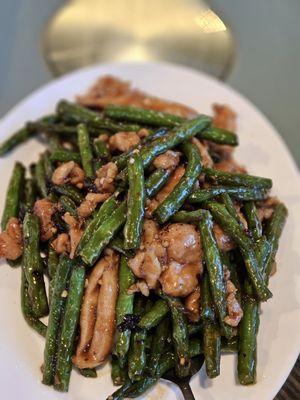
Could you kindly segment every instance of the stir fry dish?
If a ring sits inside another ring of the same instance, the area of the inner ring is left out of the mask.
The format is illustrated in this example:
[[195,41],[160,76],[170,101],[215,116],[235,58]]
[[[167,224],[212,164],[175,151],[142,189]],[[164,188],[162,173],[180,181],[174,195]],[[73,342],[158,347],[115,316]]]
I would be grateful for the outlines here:
[[287,215],[287,209],[276,197],[270,197],[271,179],[247,174],[246,170],[233,159],[233,150],[238,144],[236,129],[236,114],[226,105],[213,104],[213,117],[201,114],[183,105],[149,96],[117,78],[107,76],[100,78],[89,91],[74,102],[62,100],[57,104],[55,113],[28,123],[0,145],[0,155],[4,156],[17,146],[38,134],[44,137],[47,148],[27,170],[20,161],[15,164],[10,180],[1,222],[0,257],[5,258],[11,267],[21,269],[21,310],[28,325],[45,338],[44,360],[42,367],[42,382],[59,391],[68,391],[72,368],[87,377],[97,377],[97,369],[110,360],[112,382],[119,387],[108,399],[134,398],[143,394],[171,369],[180,378],[188,375],[193,357],[204,354],[207,377],[213,378],[219,375],[221,353],[237,352],[237,373],[240,384],[247,385],[256,382],[257,342],[261,303],[273,297],[268,285],[270,276],[276,272],[276,256],[279,240]]

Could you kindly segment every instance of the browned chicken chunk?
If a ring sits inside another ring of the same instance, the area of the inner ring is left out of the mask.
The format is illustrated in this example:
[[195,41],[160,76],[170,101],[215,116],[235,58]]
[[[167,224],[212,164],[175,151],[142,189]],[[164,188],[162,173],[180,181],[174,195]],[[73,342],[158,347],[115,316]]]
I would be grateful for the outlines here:
[[78,164],[73,161],[69,161],[60,165],[58,168],[56,168],[52,175],[52,182],[57,185],[63,185],[68,183],[82,189],[85,176],[84,172]]
[[115,184],[114,182],[116,177],[118,173],[118,169],[115,163],[111,162],[109,162],[96,171],[96,175],[97,177],[95,180],[95,184],[97,188],[100,193],[105,193],[110,194],[114,192],[115,188]]
[[167,294],[173,296],[186,297],[195,290],[198,284],[198,277],[202,272],[202,251],[199,234],[193,225],[187,224],[176,223],[168,226],[162,230],[160,237],[161,237],[162,245],[166,248],[168,260],[166,270],[161,274],[160,281],[163,291]]
[[126,152],[137,146],[140,142],[140,138],[138,134],[135,132],[119,132],[112,135],[109,139],[109,146],[112,152],[113,151],[117,150],[121,152]]
[[89,107],[100,108],[110,104],[123,105],[130,105],[143,108],[166,112],[188,118],[192,118],[197,116],[197,112],[187,106],[177,103],[150,96],[136,89],[132,89],[129,82],[120,80],[120,79],[110,76],[101,77],[86,94],[82,96],[78,96],[77,100],[81,104]]
[[17,218],[11,217],[8,221],[6,228],[0,235],[0,258],[5,258],[11,260],[15,260],[19,258],[22,254],[23,250],[22,229],[20,222]]
[[40,226],[41,240],[46,241],[52,238],[57,231],[57,229],[52,219],[53,214],[56,212],[57,208],[56,204],[52,203],[49,199],[40,199],[35,202],[33,212],[34,210],[34,214],[38,216],[40,222]]

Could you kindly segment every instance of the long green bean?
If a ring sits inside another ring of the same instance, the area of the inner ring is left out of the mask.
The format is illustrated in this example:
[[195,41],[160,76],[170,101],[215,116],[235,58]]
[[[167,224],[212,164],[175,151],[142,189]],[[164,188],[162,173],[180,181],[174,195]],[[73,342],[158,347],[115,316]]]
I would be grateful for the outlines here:
[[4,210],[2,216],[1,224],[2,230],[5,230],[8,220],[12,217],[18,217],[19,212],[20,208],[21,196],[23,189],[24,183],[25,169],[21,163],[17,162],[14,167],[9,183],[6,195]]
[[138,249],[141,243],[142,229],[145,210],[145,197],[144,172],[142,162],[139,153],[135,153],[128,161],[128,169],[129,189],[127,199],[127,216],[124,228],[124,245],[126,249]]
[[67,296],[65,311],[63,318],[58,350],[57,356],[56,369],[54,381],[54,389],[65,392],[68,391],[70,377],[72,366],[72,362],[71,358],[73,353],[75,340],[80,312],[81,302],[83,294],[85,279],[85,270],[83,267],[75,265],[72,270],[70,279],[70,283]]
[[[121,259],[119,271],[119,294],[117,302],[116,311],[116,319],[117,325],[121,324],[126,314],[132,314],[133,310],[133,306],[134,294],[128,294],[128,289],[135,283],[135,278],[127,263],[126,257],[122,255]],[[130,343],[131,331],[129,330],[123,330],[121,331],[117,329],[114,353],[118,356],[118,361],[121,367],[124,367]]]
[[184,174],[176,186],[163,202],[159,204],[159,205],[154,212],[154,217],[157,219],[159,223],[164,223],[174,214],[178,211],[191,192],[198,177],[201,171],[201,160],[199,152],[196,146],[191,143],[187,142],[182,146],[185,154],[188,160],[187,168]]
[[24,244],[23,257],[23,266],[28,284],[28,291],[31,302],[32,309],[37,318],[47,315],[48,311],[48,305],[43,274],[43,266],[40,254],[39,243],[40,236],[39,233],[39,221],[38,217],[28,212],[27,211],[23,223],[23,240]]
[[91,178],[94,176],[93,161],[93,157],[91,145],[89,132],[85,124],[79,124],[77,130],[78,128],[78,143],[81,159],[81,163],[83,167],[83,169],[87,177]]
[[58,344],[60,329],[60,324],[63,316],[66,300],[65,292],[68,284],[69,278],[74,262],[62,254],[58,265],[56,274],[55,274],[53,291],[51,307],[49,317],[44,354],[43,379],[43,384],[50,385],[54,383],[55,371],[56,367]]

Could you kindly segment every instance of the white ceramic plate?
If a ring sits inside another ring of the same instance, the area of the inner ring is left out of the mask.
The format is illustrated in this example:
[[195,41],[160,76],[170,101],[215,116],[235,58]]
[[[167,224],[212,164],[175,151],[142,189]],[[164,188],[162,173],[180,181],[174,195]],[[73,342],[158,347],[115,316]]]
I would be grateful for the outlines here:
[[[62,98],[73,99],[75,95],[83,92],[102,74],[112,74],[132,81],[135,86],[155,95],[184,103],[205,113],[211,113],[211,104],[215,102],[230,104],[238,114],[238,131],[240,139],[240,146],[237,151],[237,159],[248,168],[250,173],[271,177],[274,181],[273,193],[285,202],[289,209],[289,216],[280,245],[278,256],[278,272],[271,280],[271,289],[274,295],[273,299],[263,305],[258,342],[258,381],[256,385],[244,387],[237,383],[235,374],[236,360],[234,356],[228,355],[222,357],[221,376],[214,380],[208,380],[203,370],[191,380],[196,399],[207,400],[271,400],[285,381],[297,357],[300,347],[300,279],[299,275],[300,241],[300,184],[298,171],[285,145],[275,130],[260,112],[247,100],[227,86],[207,76],[186,68],[166,64],[106,64],[84,69],[61,78],[45,86],[28,97],[3,118],[0,124],[0,139],[2,140],[26,121],[35,119],[54,110],[56,102]],[[98,379],[86,379],[73,371],[69,394],[60,394],[40,383],[41,377],[40,368],[43,357],[43,340],[28,327],[22,318],[19,303],[20,270],[10,268],[2,262],[0,270],[0,378],[1,398],[31,400],[43,399],[104,400],[114,389],[111,383],[109,366],[105,367],[98,372]],[[3,209],[5,192],[11,171],[15,160],[21,160],[26,164],[36,160],[43,145],[35,140],[31,141],[20,147],[6,158],[0,160],[1,179],[0,210]],[[173,385],[162,381],[148,394],[147,399],[179,399],[182,397]]]

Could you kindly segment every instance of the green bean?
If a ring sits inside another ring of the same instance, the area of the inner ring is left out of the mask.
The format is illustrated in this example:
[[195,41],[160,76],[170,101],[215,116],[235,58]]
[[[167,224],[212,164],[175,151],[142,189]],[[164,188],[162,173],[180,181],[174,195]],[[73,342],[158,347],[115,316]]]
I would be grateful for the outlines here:
[[264,281],[263,277],[259,268],[252,241],[247,236],[236,220],[230,216],[225,206],[221,204],[213,202],[208,202],[204,205],[209,209],[217,223],[219,223],[224,230],[226,232],[234,239],[239,246],[244,259],[249,279],[250,279],[257,296],[260,301],[265,301],[272,296]]
[[64,311],[66,299],[64,292],[67,288],[69,278],[74,262],[65,256],[63,254],[60,259],[54,279],[54,283],[52,301],[49,317],[44,354],[43,379],[43,383],[47,385],[53,384],[54,382],[59,335],[60,331],[60,325]]
[[130,106],[109,105],[105,107],[105,115],[113,119],[117,120],[134,122],[139,124],[162,127],[160,126],[169,127],[173,127],[181,123],[185,120],[181,117],[157,111],[139,108]]
[[32,310],[30,296],[29,298],[28,289],[28,284],[26,279],[24,270],[22,268],[21,283],[21,305],[22,313],[27,324],[31,327],[38,333],[42,336],[44,337],[46,336],[47,326],[38,319],[34,314]]
[[199,139],[211,141],[218,144],[224,145],[237,146],[238,144],[238,138],[236,134],[230,131],[224,129],[213,127],[209,127],[203,131],[198,135],[197,135]]
[[145,210],[145,198],[144,175],[143,165],[140,157],[138,153],[136,153],[128,160],[128,169],[129,189],[127,199],[127,217],[124,229],[124,245],[126,249],[138,249],[140,245],[141,241],[143,223]]
[[208,322],[204,324],[203,333],[203,341],[204,351],[206,370],[207,376],[210,378],[214,378],[220,374],[220,367],[221,345],[221,336],[217,324]]
[[38,217],[27,212],[23,222],[23,241],[24,245],[23,256],[23,264],[26,277],[28,284],[28,291],[32,306],[32,309],[37,318],[47,315],[48,311],[48,305],[43,274],[43,266],[40,254],[39,243],[39,221]]
[[93,368],[83,368],[85,369],[80,369],[78,370],[81,375],[87,378],[97,378],[97,371]]
[[119,386],[124,384],[126,380],[126,370],[125,368],[120,366],[119,360],[117,357],[113,356],[112,355],[111,366],[111,378],[112,380],[114,385]]
[[[128,294],[128,289],[134,284],[135,280],[134,276],[127,263],[126,256],[121,257],[119,272],[119,294],[117,302],[116,311],[116,318],[117,326],[123,322],[125,315],[132,314],[133,310],[133,306],[134,294]],[[125,364],[127,355],[129,348],[130,343],[131,331],[127,330],[121,331],[117,329],[114,353],[117,355],[119,364],[123,368]]]
[[[190,120],[181,125],[177,127],[172,131],[169,132],[164,136],[155,140],[149,144],[144,147],[140,152],[143,163],[144,169],[148,168],[156,157],[161,154],[169,150],[190,139],[203,130],[210,122],[210,118],[203,115],[193,120]],[[119,179],[125,181],[127,180],[127,171],[125,168],[118,176]]]
[[158,325],[163,318],[168,314],[169,310],[168,304],[167,304],[165,300],[161,299],[158,299],[153,306],[150,311],[143,315],[138,325],[140,328],[148,330]]
[[[131,337],[130,346],[128,354],[128,376],[131,381],[138,381],[142,379],[146,364],[146,341],[147,333],[146,329],[142,329],[135,331]],[[144,302],[142,298],[137,298],[135,302],[134,309],[134,314],[138,316],[142,316]]]
[[254,202],[253,201],[249,201],[245,203],[244,202],[243,209],[248,224],[248,228],[251,232],[254,239],[255,240],[259,240],[259,239],[262,235],[262,226],[261,222],[258,217],[257,212],[257,210]]
[[18,217],[20,208],[20,202],[24,184],[25,169],[21,163],[17,162],[14,167],[8,186],[2,218],[1,223],[2,230],[5,230],[8,222],[11,217]]
[[122,227],[125,222],[126,218],[126,204],[124,200],[118,207],[108,218],[104,220],[102,224],[98,227],[94,233],[93,237],[87,242],[79,253],[85,263],[90,266],[97,260],[106,246],[114,236]]
[[82,193],[76,188],[70,185],[52,185],[51,188],[51,190],[58,194],[67,196],[71,199],[77,204],[79,205],[83,201],[84,197]]
[[36,162],[35,173],[35,180],[36,184],[39,194],[43,197],[47,197],[48,193],[45,170],[43,158],[41,155],[40,157],[37,163]]
[[87,177],[91,178],[94,176],[93,163],[93,157],[92,150],[90,142],[90,137],[89,132],[85,124],[79,124],[77,130],[78,128],[78,145],[80,153],[81,159],[81,163],[83,167],[83,169]]
[[79,164],[81,163],[81,157],[79,153],[75,151],[62,148],[56,148],[58,149],[54,149],[51,153],[50,158],[51,161],[66,162],[73,161]]
[[148,361],[149,366],[148,371],[150,375],[155,376],[156,374],[156,370],[161,356],[165,351],[165,347],[166,343],[169,333],[169,321],[166,317],[166,319],[162,320],[158,326],[156,328],[155,332],[151,346],[151,353],[149,363]]
[[236,265],[232,263],[228,255],[228,252],[222,252],[221,256],[223,265],[225,266],[230,273],[230,280],[234,285],[237,290],[235,296],[239,303],[240,305],[241,303],[241,283],[239,277],[239,276]]
[[7,139],[0,144],[0,157],[3,156],[10,151],[20,144],[23,143],[29,139],[34,133],[25,127],[24,127],[14,133]]
[[155,140],[156,139],[160,138],[165,135],[166,135],[167,131],[166,128],[161,128],[153,132],[150,132],[149,135],[142,139],[140,143],[129,150],[117,156],[113,157],[113,161],[117,166],[119,171],[126,167],[128,160],[136,150],[137,149],[141,149],[142,145],[146,145]]
[[229,194],[228,193],[224,193],[220,195],[221,202],[224,204],[229,214],[238,222],[242,229],[244,229],[244,226],[242,221],[239,215]]
[[76,217],[77,215],[77,208],[76,203],[69,197],[64,195],[60,197],[59,201],[61,204],[65,212],[67,212]]
[[249,297],[245,297],[243,304],[243,317],[239,325],[239,335],[240,339],[239,341],[238,364],[238,374],[239,382],[244,385],[255,383],[256,377],[256,358],[257,340],[256,340],[259,324],[259,303],[255,300]]
[[245,174],[237,173],[226,172],[219,170],[204,167],[202,172],[204,172],[206,177],[214,183],[219,184],[229,185],[236,186],[245,186],[251,188],[259,188],[267,190],[272,188],[272,180],[268,178],[264,178]]
[[[106,143],[99,139],[95,139],[93,143],[94,147],[94,151],[97,157],[99,157],[102,161],[102,159],[106,160],[110,160],[111,159],[111,155],[107,145]],[[118,164],[117,167],[119,168]]]
[[109,247],[123,255],[128,258],[132,258],[134,256],[135,252],[130,250],[126,250],[124,247],[124,241],[119,237],[115,237],[110,241],[109,246]]
[[51,245],[50,243],[48,246],[48,253],[47,266],[50,283],[49,284],[49,304],[51,308],[51,306],[52,297],[53,291],[54,279],[56,272],[59,260],[59,256]]
[[201,241],[204,254],[205,263],[208,274],[212,296],[215,306],[215,310],[218,316],[219,321],[223,334],[228,338],[232,336],[233,334],[232,328],[223,322],[227,314],[227,304],[226,300],[227,296],[224,274],[223,265],[216,240],[213,233],[213,221],[210,213],[206,212],[199,221],[199,229],[201,237]]
[[85,270],[83,267],[75,265],[72,270],[71,275],[64,315],[62,323],[61,335],[60,335],[54,383],[54,389],[65,392],[68,391],[70,377],[72,366],[72,359],[71,359],[74,349],[74,345],[76,336],[79,317],[85,281]]
[[57,149],[61,147],[61,142],[58,136],[54,134],[50,135],[52,136],[48,136],[48,146],[50,153],[51,153]]
[[177,146],[182,143],[187,141],[203,130],[210,122],[210,118],[203,115],[193,120],[190,120],[181,125],[177,127],[172,131],[168,132],[165,136],[155,140],[143,149],[141,151],[141,155],[143,162],[144,168],[147,168],[151,164],[155,157]]
[[286,221],[287,215],[287,210],[284,204],[280,203],[281,204],[277,204],[271,217],[266,227],[265,233],[266,237],[269,242],[271,247],[270,251],[270,255],[265,268],[265,273],[267,280],[271,272],[273,262],[275,261],[275,257],[278,249],[279,241],[282,231]]
[[187,323],[186,318],[184,312],[184,307],[179,299],[168,297],[170,296],[162,295],[166,300],[171,312],[172,320],[172,335],[174,347],[176,358],[175,368],[177,376],[184,377],[188,375],[190,367],[189,345]]
[[128,389],[134,385],[132,383],[129,379],[125,381],[122,387],[116,390],[112,395],[108,396],[106,400],[120,400],[124,399],[125,394]]
[[145,182],[145,186],[146,194],[148,198],[153,198],[167,182],[171,174],[172,173],[168,170],[160,169],[156,169],[147,179]]
[[202,218],[205,213],[205,210],[199,209],[200,210],[191,211],[187,211],[183,210],[176,213],[171,217],[171,221],[173,222],[186,223],[198,223],[200,219],[201,218]]
[[201,333],[203,329],[203,324],[201,320],[200,322],[190,323],[189,323],[187,327],[188,329],[189,336],[191,336],[197,333]]
[[236,336],[232,337],[234,338],[228,339],[222,338],[221,343],[222,349],[222,353],[237,353],[239,348],[239,338]]
[[183,144],[183,150],[188,160],[187,168],[184,174],[176,186],[163,202],[159,204],[159,205],[154,212],[154,216],[158,221],[160,223],[164,223],[174,214],[178,211],[192,191],[195,183],[201,171],[201,160],[199,152],[196,146],[189,142]]
[[50,159],[50,153],[51,152],[48,151],[44,152],[42,157],[43,161],[44,168],[46,179],[49,181],[51,181],[52,176],[54,169],[52,163]]
[[85,123],[92,126],[95,129],[103,130],[108,130],[112,132],[127,131],[138,131],[141,126],[116,123],[108,119],[104,119],[101,114],[83,107],[77,104],[69,102],[63,100],[58,103],[57,108],[57,113],[64,121],[76,124],[81,123]]
[[234,187],[230,186],[216,186],[208,189],[201,189],[197,190],[190,195],[188,199],[190,203],[200,203],[213,198],[224,193],[228,193],[231,196],[237,200],[243,201],[256,200],[262,200],[267,197],[267,193],[264,189],[253,187],[255,188],[250,188],[242,186],[238,186]]
[[36,186],[34,181],[32,178],[28,178],[25,180],[24,197],[24,206],[26,211],[30,211],[33,207],[36,200],[37,195],[36,190]]
[[[156,383],[158,379],[162,377],[166,372],[174,367],[175,361],[174,354],[170,352],[165,352],[161,357],[158,364],[157,369],[156,376],[146,376],[141,380],[132,384],[128,379],[123,386],[106,400],[117,400],[129,397],[130,398],[134,398],[139,396],[143,394],[152,386]],[[194,357],[200,354],[202,350],[201,345],[199,340],[191,340],[189,345],[190,351],[190,357]]]
[[215,315],[213,301],[212,299],[210,286],[208,273],[206,271],[201,281],[201,318],[204,322],[212,322],[212,324],[215,320]]
[[101,206],[98,210],[94,211],[91,219],[88,223],[77,247],[76,251],[77,255],[83,248],[92,238],[94,234],[97,230],[104,222],[113,212],[117,207],[117,202],[114,196],[109,197]]

